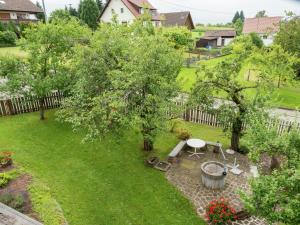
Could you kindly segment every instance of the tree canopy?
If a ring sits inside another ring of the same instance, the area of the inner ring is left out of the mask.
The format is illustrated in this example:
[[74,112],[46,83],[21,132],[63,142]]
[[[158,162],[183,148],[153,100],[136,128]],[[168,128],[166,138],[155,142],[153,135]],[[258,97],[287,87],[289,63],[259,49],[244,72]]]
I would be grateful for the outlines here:
[[[235,39],[230,46],[232,54],[212,67],[207,67],[203,66],[198,72],[198,78],[191,94],[191,101],[204,107],[213,110],[217,110],[221,116],[219,118],[225,126],[225,129],[230,131],[231,135],[231,148],[237,151],[240,149],[240,139],[243,134],[243,124],[247,121],[249,113],[259,107],[263,107],[269,96],[274,88],[274,77],[276,76],[273,72],[274,63],[280,72],[286,72],[285,69],[290,68],[290,64],[286,64],[290,55],[282,54],[282,62],[272,57],[273,51],[269,52],[269,49],[258,49],[253,43],[250,36],[244,36]],[[257,79],[247,83],[241,76],[241,70],[244,63],[250,61],[253,65],[257,65]],[[222,101],[221,106],[215,109],[215,100],[214,96],[220,94],[228,101]],[[246,93],[250,90],[255,92],[254,97]]]
[[145,150],[152,150],[154,139],[158,132],[162,127],[167,118],[166,112],[172,104],[172,100],[177,94],[176,78],[182,65],[180,54],[169,41],[169,40],[159,33],[155,32],[151,21],[138,21],[133,26],[123,26],[116,23],[109,25],[103,24],[100,31],[96,31],[92,38],[90,47],[82,49],[78,49],[74,63],[76,68],[78,68],[76,85],[72,91],[72,96],[65,101],[59,114],[61,119],[71,123],[74,129],[83,128],[87,131],[87,139],[97,138],[101,137],[110,131],[121,131],[129,126],[133,125],[138,127],[143,137]]
[[99,16],[100,15],[98,6],[95,0],[81,0],[79,6],[79,15],[80,19],[86,23],[91,29],[95,30],[97,29]]
[[262,10],[258,12],[257,13],[255,17],[258,18],[267,17],[266,10]]
[[[51,23],[43,24],[44,23],[33,24],[27,29],[25,31],[25,38],[21,39],[20,44],[21,48],[29,54],[25,59],[16,59],[0,61],[7,65],[0,68],[7,79],[6,87],[10,92],[12,94],[20,94],[29,96],[39,101],[40,107],[40,119],[44,120],[44,106],[45,96],[53,90],[58,90],[66,91],[69,85],[73,80],[70,76],[68,63],[70,58],[74,53],[73,47],[78,44],[86,44],[85,38],[89,38],[89,29],[81,26],[81,25],[76,19],[71,19],[69,20],[55,20],[55,23]],[[11,64],[15,65],[17,69],[11,70],[4,69]]]

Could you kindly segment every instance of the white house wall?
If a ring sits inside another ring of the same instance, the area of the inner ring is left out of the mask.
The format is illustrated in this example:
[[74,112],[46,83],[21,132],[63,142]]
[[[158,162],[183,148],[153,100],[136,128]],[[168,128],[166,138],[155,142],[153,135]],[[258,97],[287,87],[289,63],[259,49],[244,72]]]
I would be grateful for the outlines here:
[[[121,0],[111,0],[111,1],[108,6],[104,12],[101,17],[101,21],[106,22],[111,22],[114,14],[115,13],[117,16],[118,21],[121,23],[132,23],[135,18],[135,17],[131,12]],[[123,8],[123,13],[121,13],[121,8]],[[112,12],[114,11],[114,13]]]
[[224,38],[224,46],[226,46],[230,44],[234,39],[235,38]]

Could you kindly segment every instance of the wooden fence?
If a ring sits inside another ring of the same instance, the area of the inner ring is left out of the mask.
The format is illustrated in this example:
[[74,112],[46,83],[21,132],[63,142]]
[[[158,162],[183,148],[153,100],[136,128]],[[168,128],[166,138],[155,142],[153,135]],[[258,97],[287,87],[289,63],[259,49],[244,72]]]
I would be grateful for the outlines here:
[[[40,104],[38,100],[34,98],[28,97],[18,97],[4,100],[0,100],[0,116],[14,115],[23,113],[34,112],[39,110],[40,106]],[[44,108],[47,109],[51,109],[59,107],[63,98],[63,94],[60,92],[53,92],[53,93],[46,95],[44,102]]]
[[[183,112],[181,116],[185,121],[216,127],[221,127],[221,128],[225,127],[225,124],[221,123],[218,118],[220,116],[216,113],[210,113],[201,109],[200,107],[196,107],[192,109],[188,109],[185,107],[183,102],[176,102],[177,106],[181,107]],[[300,122],[293,121],[289,121],[277,119],[273,118],[275,119],[270,119],[268,122],[270,127],[277,127],[277,131],[279,135],[285,132],[288,132],[293,128],[300,132]],[[248,124],[244,124],[243,127],[246,128]],[[230,126],[230,121],[226,124]]]

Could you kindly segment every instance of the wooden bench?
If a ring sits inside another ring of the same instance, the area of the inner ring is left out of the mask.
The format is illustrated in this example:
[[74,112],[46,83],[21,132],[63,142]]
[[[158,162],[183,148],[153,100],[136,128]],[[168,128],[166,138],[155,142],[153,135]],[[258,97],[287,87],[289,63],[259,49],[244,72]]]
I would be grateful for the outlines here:
[[186,147],[187,143],[187,141],[180,141],[173,150],[169,153],[168,158],[168,162],[173,163],[177,162],[178,160],[178,156],[180,156],[182,150]]
[[206,141],[206,144],[205,149],[207,150],[211,149],[214,151],[212,152],[219,153],[220,151],[221,146],[222,148],[222,144],[217,142],[212,142]]

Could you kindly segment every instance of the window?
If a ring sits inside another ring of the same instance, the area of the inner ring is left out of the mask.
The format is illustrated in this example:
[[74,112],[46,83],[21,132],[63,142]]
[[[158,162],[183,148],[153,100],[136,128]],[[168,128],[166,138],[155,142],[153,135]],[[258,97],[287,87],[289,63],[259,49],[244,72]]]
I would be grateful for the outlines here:
[[121,8],[120,11],[122,13],[124,13],[124,8]]
[[127,26],[128,24],[128,22],[126,21],[122,21],[122,25]]

